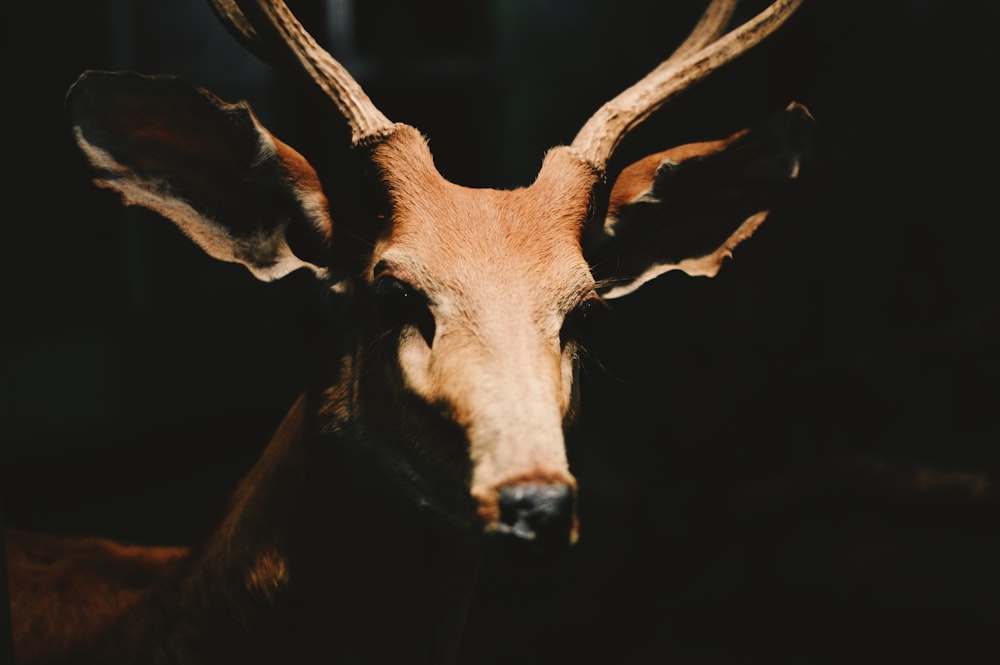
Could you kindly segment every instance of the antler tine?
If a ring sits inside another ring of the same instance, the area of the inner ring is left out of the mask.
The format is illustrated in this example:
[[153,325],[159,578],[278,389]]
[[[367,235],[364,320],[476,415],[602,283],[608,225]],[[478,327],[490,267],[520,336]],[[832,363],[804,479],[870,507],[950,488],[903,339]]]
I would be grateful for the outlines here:
[[210,5],[221,22],[238,41],[253,54],[265,62],[276,65],[278,64],[273,50],[258,34],[252,25],[237,5],[234,0],[209,0]]
[[773,33],[799,8],[804,0],[777,0],[748,22],[720,37],[735,8],[736,0],[713,0],[692,33],[670,57],[638,82],[605,104],[588,120],[575,137],[570,147],[580,159],[602,173],[617,146],[627,135],[670,99],[760,43]]
[[295,17],[283,0],[210,0],[216,12],[237,39],[265,61],[274,62],[275,50],[281,48],[335,105],[349,123],[354,146],[370,143],[391,134],[397,126],[379,110],[348,71],[324,49],[315,40]]

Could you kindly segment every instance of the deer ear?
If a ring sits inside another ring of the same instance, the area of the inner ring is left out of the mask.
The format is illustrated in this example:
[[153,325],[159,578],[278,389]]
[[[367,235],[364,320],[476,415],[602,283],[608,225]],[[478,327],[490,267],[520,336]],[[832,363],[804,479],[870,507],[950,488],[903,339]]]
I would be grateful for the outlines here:
[[743,130],[723,140],[689,144],[649,156],[624,168],[611,189],[606,221],[584,237],[585,250],[606,299],[627,295],[652,279],[671,270],[680,270],[692,276],[715,276],[725,258],[762,223],[773,206],[788,192],[790,184],[798,177],[800,165],[808,149],[815,123],[805,106],[794,103],[757,128]]
[[148,208],[168,218],[213,258],[243,264],[258,278],[269,282],[304,266],[322,274],[332,234],[332,224],[318,176],[303,156],[268,133],[245,102],[226,104],[207,91],[171,77],[149,77],[136,74],[88,71],[82,75],[67,93],[66,105],[78,144],[97,171],[95,183],[120,192],[125,203]]

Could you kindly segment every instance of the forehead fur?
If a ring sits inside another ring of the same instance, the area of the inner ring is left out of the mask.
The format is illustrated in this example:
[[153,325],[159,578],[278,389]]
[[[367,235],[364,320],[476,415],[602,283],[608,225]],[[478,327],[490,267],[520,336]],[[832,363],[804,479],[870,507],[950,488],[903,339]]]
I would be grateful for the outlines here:
[[596,175],[564,149],[558,148],[550,151],[536,180],[531,186],[512,190],[473,189],[459,186],[444,179],[437,171],[425,140],[413,128],[403,127],[375,151],[375,161],[380,169],[392,207],[392,222],[380,244],[382,249],[392,246],[394,257],[411,256],[416,266],[434,265],[437,271],[474,265],[479,272],[491,272],[496,279],[503,280],[505,275],[531,273],[551,275],[562,270],[579,272],[582,259],[579,242],[580,231],[587,216]]

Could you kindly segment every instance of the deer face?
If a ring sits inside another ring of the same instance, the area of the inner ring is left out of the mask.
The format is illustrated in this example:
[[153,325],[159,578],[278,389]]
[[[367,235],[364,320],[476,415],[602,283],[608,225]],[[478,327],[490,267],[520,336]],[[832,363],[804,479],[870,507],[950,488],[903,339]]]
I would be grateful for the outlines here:
[[531,519],[571,524],[571,513],[537,515],[538,502],[559,504],[561,511],[571,511],[576,483],[568,469],[562,429],[573,404],[577,347],[573,323],[600,298],[580,245],[580,232],[586,220],[594,177],[562,151],[553,151],[533,186],[510,191],[465,188],[448,182],[437,173],[423,139],[414,130],[401,130],[375,151],[389,199],[390,218],[369,259],[363,286],[372,296],[371,336],[387,349],[358,359],[363,364],[381,363],[375,372],[362,365],[358,374],[365,401],[390,388],[385,400],[402,407],[387,433],[408,444],[424,457],[454,456],[450,467],[467,470],[469,488],[488,530],[538,531]]

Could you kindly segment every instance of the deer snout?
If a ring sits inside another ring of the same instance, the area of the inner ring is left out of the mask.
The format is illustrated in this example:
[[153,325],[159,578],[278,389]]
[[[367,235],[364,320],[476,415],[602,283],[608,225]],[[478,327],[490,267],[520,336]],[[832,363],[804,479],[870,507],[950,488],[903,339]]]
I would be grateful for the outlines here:
[[577,531],[574,488],[564,483],[545,483],[523,482],[502,487],[498,491],[499,517],[497,531],[549,548],[568,546],[576,541]]

